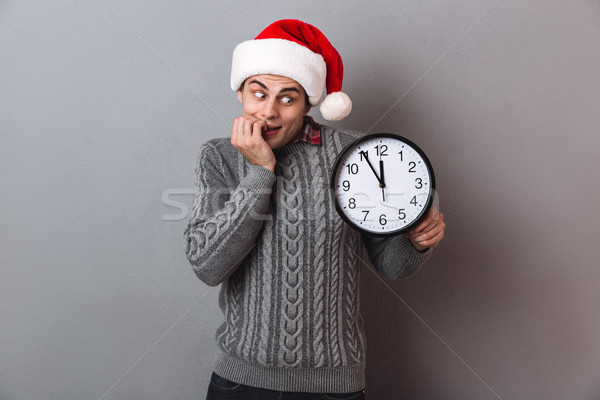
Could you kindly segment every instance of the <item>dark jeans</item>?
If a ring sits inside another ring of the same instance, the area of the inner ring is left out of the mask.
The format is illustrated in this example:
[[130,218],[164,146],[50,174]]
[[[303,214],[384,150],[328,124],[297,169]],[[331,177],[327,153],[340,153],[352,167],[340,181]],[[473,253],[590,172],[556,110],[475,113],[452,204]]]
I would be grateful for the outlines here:
[[281,392],[252,387],[236,383],[228,380],[213,372],[211,379],[206,400],[302,400],[365,400],[363,391],[351,393],[337,393],[325,394],[313,393]]

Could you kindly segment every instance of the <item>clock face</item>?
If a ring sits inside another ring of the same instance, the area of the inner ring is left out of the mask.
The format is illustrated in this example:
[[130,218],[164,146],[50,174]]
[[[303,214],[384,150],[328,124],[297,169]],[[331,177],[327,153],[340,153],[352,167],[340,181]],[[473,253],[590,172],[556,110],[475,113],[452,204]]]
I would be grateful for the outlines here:
[[378,235],[395,235],[407,231],[425,217],[433,200],[435,185],[434,173],[430,163],[423,151],[409,140],[397,135],[380,133],[365,136],[350,145],[338,156],[332,176],[331,185],[338,212],[346,222],[357,229]]

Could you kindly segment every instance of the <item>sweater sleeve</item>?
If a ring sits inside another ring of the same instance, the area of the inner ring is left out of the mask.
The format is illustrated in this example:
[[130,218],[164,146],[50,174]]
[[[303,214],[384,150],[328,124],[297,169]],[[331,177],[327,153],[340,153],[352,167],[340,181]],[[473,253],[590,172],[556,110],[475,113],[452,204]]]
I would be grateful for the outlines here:
[[242,178],[236,187],[229,187],[222,170],[223,160],[221,154],[210,144],[206,144],[201,148],[195,172],[196,178],[195,193],[191,216],[184,234],[186,246],[186,255],[199,279],[211,286],[217,286],[236,269],[253,248],[257,237],[263,225],[264,215],[268,212],[271,190],[276,178],[272,172],[260,166],[250,165],[248,174]]
[[386,277],[393,279],[403,279],[415,274],[431,255],[433,249],[429,248],[424,252],[417,251],[411,244],[409,239],[402,235],[387,237],[379,237],[363,233],[362,237],[369,259],[379,273]]

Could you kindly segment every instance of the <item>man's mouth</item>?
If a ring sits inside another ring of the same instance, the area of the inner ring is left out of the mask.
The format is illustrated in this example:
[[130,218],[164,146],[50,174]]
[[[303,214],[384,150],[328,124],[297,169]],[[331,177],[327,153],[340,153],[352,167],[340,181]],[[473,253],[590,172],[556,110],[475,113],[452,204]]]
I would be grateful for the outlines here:
[[276,134],[281,127],[282,126],[267,126],[267,129],[262,133],[266,136],[270,136]]

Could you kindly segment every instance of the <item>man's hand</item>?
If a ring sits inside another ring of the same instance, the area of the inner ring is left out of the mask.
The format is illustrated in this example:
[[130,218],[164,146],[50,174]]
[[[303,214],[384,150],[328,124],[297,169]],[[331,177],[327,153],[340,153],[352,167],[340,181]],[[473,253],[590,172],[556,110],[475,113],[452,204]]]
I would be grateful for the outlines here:
[[437,246],[441,241],[444,236],[445,224],[443,220],[443,214],[439,212],[435,206],[432,206],[429,211],[427,217],[416,227],[405,234],[405,235],[416,249],[421,252],[428,248]]
[[234,119],[232,130],[231,141],[232,145],[237,148],[244,157],[246,157],[251,164],[263,166],[273,172],[275,167],[276,161],[273,151],[262,136],[262,132],[267,126],[266,122],[251,116],[243,116]]

